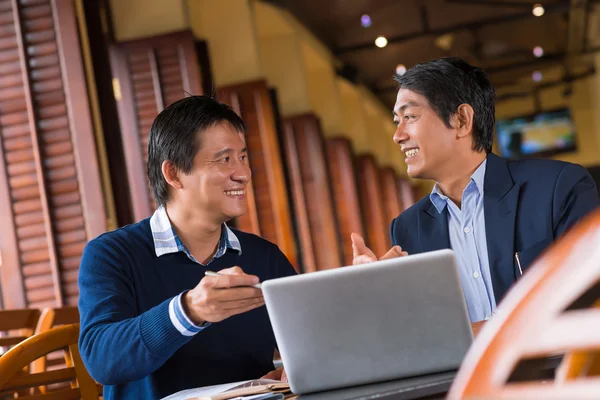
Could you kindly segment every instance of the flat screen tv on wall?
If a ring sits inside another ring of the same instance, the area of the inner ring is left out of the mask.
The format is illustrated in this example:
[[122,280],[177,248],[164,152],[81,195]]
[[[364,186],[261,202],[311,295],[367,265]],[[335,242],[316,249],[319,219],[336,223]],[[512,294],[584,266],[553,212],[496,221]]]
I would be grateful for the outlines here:
[[568,108],[560,109],[511,118],[498,119],[496,123],[496,137],[500,155],[504,157],[514,159],[532,157],[542,157],[564,152],[570,152],[577,149],[575,126]]

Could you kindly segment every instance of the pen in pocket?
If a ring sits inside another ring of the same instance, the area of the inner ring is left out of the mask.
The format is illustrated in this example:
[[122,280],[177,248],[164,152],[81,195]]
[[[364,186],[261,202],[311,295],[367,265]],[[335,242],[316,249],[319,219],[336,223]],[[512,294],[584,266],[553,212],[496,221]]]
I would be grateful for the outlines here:
[[515,257],[520,274],[521,276],[523,273],[522,269],[518,252],[515,252]]

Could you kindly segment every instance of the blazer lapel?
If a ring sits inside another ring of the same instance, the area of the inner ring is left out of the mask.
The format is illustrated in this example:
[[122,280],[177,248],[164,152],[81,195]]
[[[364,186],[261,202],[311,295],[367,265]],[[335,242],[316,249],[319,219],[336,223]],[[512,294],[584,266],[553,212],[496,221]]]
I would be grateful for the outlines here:
[[490,153],[487,158],[484,186],[484,210],[486,230],[486,238],[490,270],[496,303],[498,304],[509,288],[516,280],[514,265],[514,246],[515,224],[520,186],[513,181],[506,160]]
[[439,214],[432,202],[426,202],[424,207],[419,211],[421,211],[418,215],[419,220],[418,225],[420,228],[420,235],[419,235],[421,251],[424,252],[450,248],[448,225],[448,214],[447,207]]

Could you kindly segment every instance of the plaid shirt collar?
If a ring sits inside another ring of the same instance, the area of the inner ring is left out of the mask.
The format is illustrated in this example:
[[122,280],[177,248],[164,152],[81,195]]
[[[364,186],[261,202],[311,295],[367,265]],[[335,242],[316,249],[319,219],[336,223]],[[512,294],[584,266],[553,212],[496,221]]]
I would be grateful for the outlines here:
[[[154,213],[150,220],[150,224],[154,243],[155,251],[157,257],[167,254],[180,252],[184,252],[188,258],[195,262],[199,263],[189,251],[172,228],[170,221],[165,208],[161,206]],[[214,260],[221,257],[226,253],[227,249],[231,249],[236,251],[241,255],[242,249],[238,238],[224,222],[218,246],[218,250],[208,264]]]

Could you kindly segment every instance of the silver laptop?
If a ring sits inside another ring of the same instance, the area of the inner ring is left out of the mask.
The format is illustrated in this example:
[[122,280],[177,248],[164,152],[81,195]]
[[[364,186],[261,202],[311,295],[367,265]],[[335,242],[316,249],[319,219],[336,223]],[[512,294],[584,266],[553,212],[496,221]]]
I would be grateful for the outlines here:
[[460,286],[454,254],[450,249],[410,256],[265,281],[262,287],[269,315],[291,388],[294,393],[301,394],[372,383],[457,369],[473,339],[463,294]]

